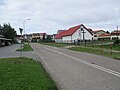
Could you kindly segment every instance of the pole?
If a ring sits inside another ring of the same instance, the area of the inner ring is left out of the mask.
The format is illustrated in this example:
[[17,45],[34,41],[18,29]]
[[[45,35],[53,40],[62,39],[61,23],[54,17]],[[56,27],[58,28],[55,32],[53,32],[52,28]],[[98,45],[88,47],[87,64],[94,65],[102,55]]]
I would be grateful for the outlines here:
[[21,38],[20,49],[21,49],[20,52],[20,57],[22,57],[22,32],[21,34]]
[[21,51],[20,49],[20,57],[22,57],[22,33],[23,29],[21,28],[19,28],[21,36],[21,40],[20,47]]
[[31,20],[30,19],[26,19],[23,21],[23,25],[24,35],[24,43],[26,38],[25,31],[25,23],[27,20]]

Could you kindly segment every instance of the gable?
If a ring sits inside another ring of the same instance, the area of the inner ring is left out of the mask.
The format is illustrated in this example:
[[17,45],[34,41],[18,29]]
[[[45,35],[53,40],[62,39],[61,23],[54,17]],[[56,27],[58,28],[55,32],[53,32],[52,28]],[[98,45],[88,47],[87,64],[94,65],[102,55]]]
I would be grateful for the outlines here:
[[60,38],[67,36],[69,36],[73,35],[76,31],[82,27],[82,28],[86,30],[92,35],[93,35],[91,31],[86,28],[82,23],[81,25],[79,25],[72,27],[65,31],[61,32],[58,34],[57,34],[55,38],[57,39]]

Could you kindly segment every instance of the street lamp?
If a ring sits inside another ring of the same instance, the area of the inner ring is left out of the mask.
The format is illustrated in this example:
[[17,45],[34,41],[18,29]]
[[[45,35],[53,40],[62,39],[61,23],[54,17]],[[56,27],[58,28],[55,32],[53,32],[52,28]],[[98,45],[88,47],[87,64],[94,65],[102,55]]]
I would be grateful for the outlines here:
[[31,20],[30,19],[26,19],[23,21],[23,25],[24,35],[24,42],[26,38],[25,31],[25,23],[27,20]]

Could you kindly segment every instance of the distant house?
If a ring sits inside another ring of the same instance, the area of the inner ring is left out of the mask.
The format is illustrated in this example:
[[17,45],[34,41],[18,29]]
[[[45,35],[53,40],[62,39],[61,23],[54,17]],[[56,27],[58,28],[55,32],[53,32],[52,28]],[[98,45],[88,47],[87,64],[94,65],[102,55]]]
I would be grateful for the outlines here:
[[3,38],[5,37],[2,35],[0,35],[0,47],[10,45],[12,44],[11,40],[12,42],[12,39]]
[[105,34],[102,34],[97,37],[99,41],[100,40],[110,40],[111,38],[111,34],[103,33]]
[[24,37],[22,34],[22,36],[20,35],[16,35],[16,41],[19,43],[21,43],[21,39],[22,41]]
[[104,36],[102,35],[107,34],[104,30],[94,30],[92,31],[93,33],[93,39],[96,40],[100,39],[100,35]]
[[77,26],[72,27],[67,30],[61,32],[57,34],[55,38],[55,42],[60,43],[73,43],[79,40],[92,40],[92,35],[93,35],[91,31],[88,29],[82,24]]
[[47,34],[45,33],[33,33],[32,36],[32,41],[33,39],[37,42],[39,42],[39,41],[47,38]]
[[120,30],[115,30],[111,32],[111,39],[118,39],[116,38],[120,39]]
[[47,38],[47,34],[45,33],[40,33],[39,32],[41,41],[44,37],[45,40]]
[[40,38],[40,34],[38,33],[33,33],[32,36],[32,38]]
[[53,42],[54,40],[55,42],[55,36],[58,34],[53,34],[51,37]]
[[32,34],[27,34],[25,35],[27,40],[30,42],[31,42],[32,38]]

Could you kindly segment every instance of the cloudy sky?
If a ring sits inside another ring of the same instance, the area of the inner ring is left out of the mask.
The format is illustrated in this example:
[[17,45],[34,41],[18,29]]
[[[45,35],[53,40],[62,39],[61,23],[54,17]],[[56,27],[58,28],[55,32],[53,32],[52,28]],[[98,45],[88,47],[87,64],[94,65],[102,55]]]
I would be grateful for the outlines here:
[[[71,27],[76,25],[83,24],[87,27],[90,28],[94,29],[92,30],[102,29],[111,31],[115,29],[116,29],[117,24],[120,28],[120,0],[58,0],[60,1],[56,0],[0,0],[0,24],[6,23],[10,23],[12,27],[14,27],[19,35],[19,30],[20,26],[22,29],[24,20],[26,22],[25,23],[26,33],[30,33],[45,32],[49,34],[52,34],[57,32],[57,30],[62,29],[67,29]],[[25,20],[30,18],[31,20],[26,21]]]

